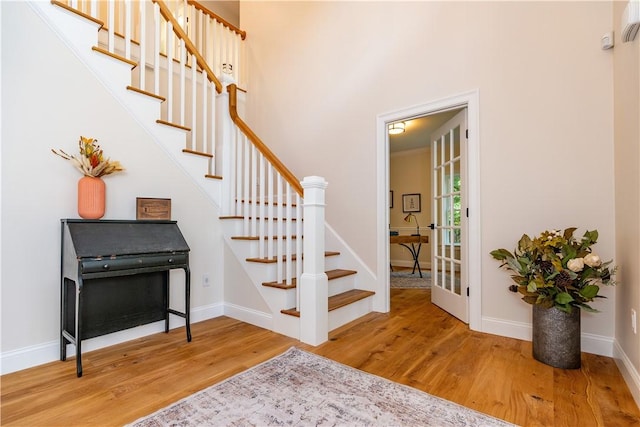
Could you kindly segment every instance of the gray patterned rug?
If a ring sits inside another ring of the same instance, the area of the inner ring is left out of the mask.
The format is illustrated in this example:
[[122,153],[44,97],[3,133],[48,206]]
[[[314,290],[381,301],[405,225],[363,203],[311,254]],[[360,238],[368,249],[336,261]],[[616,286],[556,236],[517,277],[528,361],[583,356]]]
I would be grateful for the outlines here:
[[381,378],[293,347],[284,353],[250,369],[188,397],[137,421],[129,425],[134,427],[169,426],[269,426],[273,425],[304,426],[432,426],[444,427],[463,426],[509,426],[513,425],[410,387]]
[[390,274],[390,288],[422,288],[427,289],[431,287],[431,276],[429,271],[423,271],[421,279],[417,270],[413,275],[411,270],[401,270],[399,271],[392,271]]

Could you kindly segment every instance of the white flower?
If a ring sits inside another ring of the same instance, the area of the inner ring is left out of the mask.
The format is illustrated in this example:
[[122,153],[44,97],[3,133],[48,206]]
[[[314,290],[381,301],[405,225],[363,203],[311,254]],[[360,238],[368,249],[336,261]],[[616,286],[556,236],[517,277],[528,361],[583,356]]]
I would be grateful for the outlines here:
[[568,261],[567,266],[568,269],[574,272],[579,272],[583,270],[584,266],[584,259],[582,258],[576,258]]
[[584,257],[584,264],[588,265],[590,267],[598,267],[602,264],[600,257],[596,254],[590,253]]

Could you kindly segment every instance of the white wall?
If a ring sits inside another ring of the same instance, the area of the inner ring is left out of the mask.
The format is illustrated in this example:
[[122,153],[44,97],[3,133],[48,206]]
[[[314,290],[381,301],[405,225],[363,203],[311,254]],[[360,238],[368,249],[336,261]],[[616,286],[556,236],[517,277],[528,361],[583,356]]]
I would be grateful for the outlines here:
[[199,1],[199,3],[212,12],[224,19],[231,24],[237,27],[239,24],[239,0],[205,0],[203,1]]
[[[507,290],[510,278],[488,254],[493,248],[513,247],[523,233],[535,234],[549,228],[580,227],[580,234],[586,229],[598,229],[601,235],[596,249],[605,260],[614,257],[613,107],[612,52],[600,50],[600,37],[612,27],[612,4],[607,2],[276,2],[242,1],[240,26],[247,31],[247,54],[250,70],[247,122],[297,176],[321,175],[330,183],[327,192],[327,220],[370,267],[377,272],[376,210],[386,202],[376,198],[376,116],[473,90],[479,89],[481,174],[482,317],[524,326],[530,324],[531,308]],[[583,332],[613,341],[615,293],[610,287],[603,292],[610,298],[594,304],[602,313],[582,315]]]
[[631,309],[640,315],[640,130],[640,36],[634,42],[622,43],[619,37],[620,22],[626,2],[614,2],[614,26],[616,33],[614,52],[614,127],[615,153],[616,258],[620,267],[618,279],[622,284],[616,288],[616,342],[619,347],[617,357],[621,357],[626,366],[622,370],[629,381],[635,382],[635,387],[630,387],[638,404],[640,404],[640,335],[633,332],[631,325]]
[[[59,330],[60,218],[78,218],[76,207],[76,184],[81,175],[68,162],[52,154],[50,148],[61,148],[70,153],[76,153],[79,135],[97,137],[107,156],[120,161],[127,170],[123,173],[107,176],[107,205],[105,219],[135,219],[135,200],[137,196],[170,198],[172,202],[172,219],[176,220],[191,250],[192,286],[191,303],[195,321],[221,310],[223,295],[222,235],[218,223],[216,206],[169,159],[94,77],[31,10],[27,4],[19,2],[2,2],[2,156],[2,225],[1,307],[3,372],[57,359]],[[182,272],[171,272],[177,286],[171,296],[177,308],[184,305]],[[204,273],[210,273],[212,284],[207,288],[202,287],[201,278]],[[39,353],[39,359],[15,361],[35,353]],[[180,318],[174,324],[184,325]]]

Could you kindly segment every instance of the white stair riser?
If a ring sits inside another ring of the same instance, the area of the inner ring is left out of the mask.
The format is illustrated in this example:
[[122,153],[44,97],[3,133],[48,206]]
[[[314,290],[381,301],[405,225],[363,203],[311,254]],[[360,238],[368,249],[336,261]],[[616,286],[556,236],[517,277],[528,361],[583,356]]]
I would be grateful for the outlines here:
[[329,312],[329,331],[336,329],[373,311],[372,306],[373,297],[370,296],[341,308]]
[[328,285],[329,287],[328,292],[328,296],[333,296],[356,288],[355,284],[357,278],[357,274],[354,274],[346,276],[337,278],[328,281]]

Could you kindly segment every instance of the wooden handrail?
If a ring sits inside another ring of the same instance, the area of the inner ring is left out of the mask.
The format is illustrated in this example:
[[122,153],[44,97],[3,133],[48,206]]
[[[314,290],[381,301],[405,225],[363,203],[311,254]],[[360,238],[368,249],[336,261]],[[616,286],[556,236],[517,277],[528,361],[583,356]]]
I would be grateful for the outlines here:
[[208,9],[196,1],[192,0],[188,0],[187,4],[194,6],[197,9],[203,12],[222,24],[239,35],[240,35],[242,40],[245,40],[246,36],[246,31],[241,30],[218,15]]
[[190,53],[195,56],[197,64],[205,71],[210,81],[214,83],[217,92],[222,93],[222,85],[208,65],[205,60],[190,40],[180,25],[174,17],[171,11],[162,0],[152,0],[153,2],[158,4],[162,15],[166,20],[172,23],[173,29],[177,36],[183,40],[188,51]]
[[279,174],[285,178],[285,179],[302,198],[303,196],[303,189],[301,183],[296,177],[260,139],[238,115],[237,110],[237,87],[234,83],[227,86],[227,90],[229,94],[229,109],[230,115],[233,121],[273,166]]

